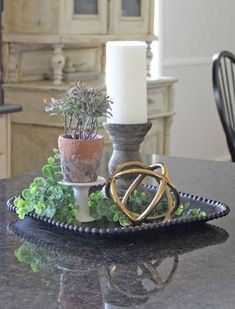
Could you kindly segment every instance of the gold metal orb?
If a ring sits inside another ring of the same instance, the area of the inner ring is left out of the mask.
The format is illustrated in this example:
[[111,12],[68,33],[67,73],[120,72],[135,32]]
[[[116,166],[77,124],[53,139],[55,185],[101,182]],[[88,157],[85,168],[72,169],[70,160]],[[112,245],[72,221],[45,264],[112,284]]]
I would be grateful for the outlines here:
[[[161,220],[166,221],[170,219],[172,215],[179,205],[180,200],[178,192],[174,185],[169,178],[168,170],[167,166],[162,163],[158,163],[150,166],[145,166],[145,164],[141,162],[134,161],[132,162],[126,162],[119,165],[117,167],[111,176],[106,183],[105,188],[106,195],[110,198],[117,204],[120,209],[129,219],[133,224],[139,223],[144,221],[148,221]],[[141,183],[147,176],[153,177],[159,184],[156,193],[151,202],[145,210],[141,213],[136,213],[128,209],[127,205],[131,194]],[[117,188],[117,180],[124,176],[132,176],[137,174],[138,175],[127,190],[123,197],[121,198],[118,193]],[[160,215],[150,216],[151,212],[157,207],[162,198],[164,193],[166,197],[167,203],[167,208],[166,212]]]

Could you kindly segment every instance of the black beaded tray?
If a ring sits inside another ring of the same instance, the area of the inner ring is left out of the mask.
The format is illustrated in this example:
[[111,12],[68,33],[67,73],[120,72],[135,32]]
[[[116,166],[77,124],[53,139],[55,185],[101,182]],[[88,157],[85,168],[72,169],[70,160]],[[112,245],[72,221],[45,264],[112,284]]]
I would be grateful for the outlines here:
[[[208,214],[204,217],[194,217],[187,215],[180,218],[162,222],[163,221],[146,222],[139,225],[134,225],[123,227],[115,223],[109,222],[107,220],[103,220],[95,221],[87,223],[82,223],[78,226],[74,225],[69,225],[63,222],[58,221],[44,217],[38,215],[34,212],[29,213],[28,216],[35,220],[40,221],[50,226],[54,227],[58,229],[67,230],[75,232],[79,234],[104,235],[131,234],[164,227],[168,227],[172,226],[189,224],[194,223],[201,223],[219,218],[225,216],[229,214],[230,210],[228,206],[220,202],[201,197],[191,194],[180,192],[180,197],[181,203],[188,203],[190,204],[188,209],[193,208],[199,208]],[[16,212],[16,207],[14,204],[14,200],[17,196],[10,198],[7,202],[7,206],[11,211]],[[154,192],[157,188],[154,186],[146,186],[150,191]]]

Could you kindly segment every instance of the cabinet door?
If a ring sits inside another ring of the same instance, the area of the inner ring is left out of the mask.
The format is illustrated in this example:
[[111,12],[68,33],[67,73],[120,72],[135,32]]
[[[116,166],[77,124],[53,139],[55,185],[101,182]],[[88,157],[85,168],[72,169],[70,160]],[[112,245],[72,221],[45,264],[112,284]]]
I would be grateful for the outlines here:
[[57,33],[58,29],[57,29],[59,10],[59,0],[6,0],[4,2],[4,16],[3,20],[5,33],[18,34],[53,34]]
[[141,151],[144,153],[152,153],[164,155],[164,118],[157,118],[155,119],[151,119],[152,123],[152,127],[150,131],[148,133],[142,145],[141,146]]
[[60,14],[62,22],[62,26],[61,33],[80,34],[107,34],[107,24],[108,4],[108,0],[63,0],[63,6],[61,6],[61,10]]
[[0,179],[7,178],[8,174],[7,176],[7,172],[6,167],[7,169],[6,162],[6,156],[2,154],[0,154]]
[[5,115],[0,115],[0,155],[5,153],[6,151],[6,119]]
[[3,178],[9,177],[10,175],[10,165],[9,150],[8,143],[11,142],[7,139],[9,139],[8,129],[9,127],[8,120],[10,119],[9,116],[4,114],[5,115],[0,115],[0,179]]
[[153,0],[111,0],[110,11],[110,34],[119,34],[126,35],[124,34],[142,35],[151,34],[153,30],[152,31],[153,11]]

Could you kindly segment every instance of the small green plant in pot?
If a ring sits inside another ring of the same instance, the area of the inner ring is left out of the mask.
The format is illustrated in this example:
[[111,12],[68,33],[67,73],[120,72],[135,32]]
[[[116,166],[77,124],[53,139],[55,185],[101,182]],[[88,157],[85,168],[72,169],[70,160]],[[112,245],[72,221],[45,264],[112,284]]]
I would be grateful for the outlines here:
[[103,92],[93,88],[86,88],[85,85],[79,82],[74,82],[65,94],[64,98],[58,99],[52,98],[46,107],[46,111],[53,115],[57,115],[62,117],[64,122],[64,134],[60,135],[58,139],[58,145],[61,156],[61,161],[62,169],[65,181],[75,183],[83,183],[96,181],[103,151],[104,145],[104,137],[98,134],[98,118],[103,116],[108,117],[111,115],[111,99]]

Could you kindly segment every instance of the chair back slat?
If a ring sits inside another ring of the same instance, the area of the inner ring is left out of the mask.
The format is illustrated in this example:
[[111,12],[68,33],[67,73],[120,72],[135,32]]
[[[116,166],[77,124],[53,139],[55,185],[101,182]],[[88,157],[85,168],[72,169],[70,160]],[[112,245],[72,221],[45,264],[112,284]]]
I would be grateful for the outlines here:
[[224,111],[224,117],[227,117],[230,123],[230,113],[228,111],[228,97],[226,83],[225,81],[224,66],[222,61],[220,64],[219,62],[219,73],[218,71],[219,77],[219,81],[221,89],[221,96],[223,100],[223,105],[222,103],[221,107]]
[[231,155],[233,161],[235,162],[235,74],[234,70],[235,68],[235,57],[232,53],[227,51],[223,51],[213,57],[213,88],[216,104],[218,111],[226,136],[228,145]]
[[[235,66],[231,60],[230,58],[230,65],[231,77],[232,89],[231,93],[232,97],[232,103],[234,103],[235,101],[235,77],[234,70]],[[235,119],[235,117],[235,104],[232,104],[233,115]],[[234,121],[233,126],[233,130],[235,130],[235,120]]]
[[[222,57],[223,61],[220,67],[224,66],[223,67],[223,71],[222,76],[224,92],[225,92],[225,97],[224,104],[226,108],[226,112],[225,116],[227,116],[231,128],[234,128],[234,122],[233,105],[234,105],[232,101],[231,89],[230,85],[231,79],[231,75],[228,74],[227,62],[225,57]],[[221,71],[222,73],[222,70]]]

